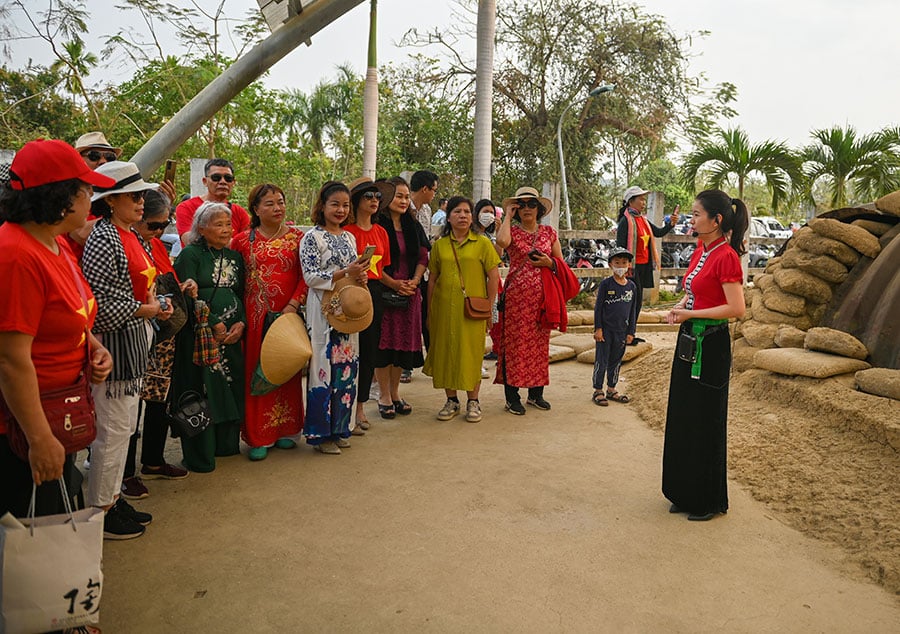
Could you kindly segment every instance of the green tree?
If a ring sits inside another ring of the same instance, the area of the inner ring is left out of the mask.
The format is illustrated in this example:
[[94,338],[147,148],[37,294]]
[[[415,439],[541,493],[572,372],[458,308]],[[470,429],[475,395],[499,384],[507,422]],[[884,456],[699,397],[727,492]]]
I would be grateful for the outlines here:
[[827,184],[830,195],[829,203],[834,208],[846,206],[850,201],[859,202],[868,201],[900,188],[900,131],[896,129],[887,129],[867,135],[859,135],[853,126],[835,127],[814,130],[811,134],[814,142],[802,150],[803,169],[807,179],[807,189],[810,195],[816,185],[822,183]]
[[767,141],[756,145],[751,144],[747,134],[739,128],[720,130],[711,138],[701,142],[685,157],[682,170],[685,183],[692,191],[696,191],[698,178],[707,186],[722,189],[733,176],[737,181],[738,197],[743,199],[746,179],[753,173],[758,173],[764,178],[772,195],[772,206],[776,208],[802,178],[799,161],[790,149],[783,142]]
[[683,214],[688,212],[692,199],[692,194],[683,187],[683,180],[677,166],[671,161],[667,159],[658,159],[648,164],[634,180],[634,184],[651,191],[658,191],[663,193],[665,197],[665,210],[669,213],[677,206],[681,207]]
[[0,122],[0,147],[17,148],[36,137],[57,138],[72,141],[86,129],[88,120],[83,110],[69,99],[63,97],[57,90],[64,79],[44,66],[30,65],[21,71],[0,67]]

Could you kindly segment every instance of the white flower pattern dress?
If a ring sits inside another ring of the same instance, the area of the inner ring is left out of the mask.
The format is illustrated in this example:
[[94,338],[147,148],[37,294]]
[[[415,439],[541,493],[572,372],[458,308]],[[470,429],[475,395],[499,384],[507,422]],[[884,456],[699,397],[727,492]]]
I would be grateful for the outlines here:
[[321,310],[323,294],[334,287],[333,275],[339,270],[345,268],[357,259],[355,237],[347,230],[338,235],[331,234],[321,227],[317,226],[304,234],[299,247],[301,268],[309,291],[306,314],[312,350],[307,389],[307,407],[303,433],[310,445],[349,437],[355,408],[358,366],[358,333],[346,334],[332,328]]

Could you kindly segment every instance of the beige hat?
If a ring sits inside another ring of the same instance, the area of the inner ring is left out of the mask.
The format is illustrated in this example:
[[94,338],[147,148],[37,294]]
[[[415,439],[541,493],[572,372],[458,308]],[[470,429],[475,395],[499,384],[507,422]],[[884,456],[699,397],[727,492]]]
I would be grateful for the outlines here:
[[506,208],[508,204],[514,202],[519,199],[535,198],[542,204],[545,210],[543,215],[545,215],[551,211],[553,206],[552,201],[546,197],[542,197],[536,189],[529,187],[521,187],[516,192],[514,196],[507,198],[502,201],[502,207]]
[[261,346],[260,357],[260,367],[266,379],[274,385],[282,385],[288,381],[308,363],[312,355],[312,349],[306,326],[302,318],[297,313],[285,313],[278,317],[271,325],[267,331]]
[[77,152],[81,153],[85,150],[90,149],[99,149],[110,150],[115,153],[117,158],[121,156],[122,152],[122,148],[115,147],[111,146],[105,136],[102,132],[97,131],[87,133],[78,138],[74,146]]
[[323,295],[322,306],[322,311],[331,326],[335,329],[346,334],[350,334],[362,331],[371,324],[373,317],[373,307],[371,297],[367,288],[346,277],[335,283],[333,290],[325,291]]

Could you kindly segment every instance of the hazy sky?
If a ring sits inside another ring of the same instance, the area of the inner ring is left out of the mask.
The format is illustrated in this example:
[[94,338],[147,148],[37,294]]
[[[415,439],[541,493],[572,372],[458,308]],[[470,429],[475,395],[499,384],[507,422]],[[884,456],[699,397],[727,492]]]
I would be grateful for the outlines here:
[[[809,129],[850,122],[864,133],[898,123],[897,111],[900,106],[900,39],[893,33],[900,20],[900,3],[895,0],[745,0],[741,3],[724,0],[645,0],[639,3],[652,13],[662,14],[677,33],[711,31],[709,37],[693,39],[691,71],[705,72],[710,82],[732,81],[739,89],[737,124],[748,130],[752,140],[783,139],[795,145],[807,143]],[[312,47],[302,46],[274,67],[267,82],[274,87],[292,86],[307,90],[324,78],[333,77],[335,65],[345,62],[364,72],[369,4],[367,0],[312,39]],[[394,46],[411,25],[425,30],[448,23],[451,16],[452,0],[379,0],[379,63],[402,60],[408,52]],[[85,0],[92,17],[91,31],[102,34],[114,31],[123,14],[114,10],[115,0]],[[226,13],[239,17],[256,4],[255,0],[227,0]],[[13,63],[22,64],[26,54],[41,59],[35,47],[19,45]],[[38,6],[47,0],[32,0],[26,4]],[[199,0],[206,6],[211,0]]]

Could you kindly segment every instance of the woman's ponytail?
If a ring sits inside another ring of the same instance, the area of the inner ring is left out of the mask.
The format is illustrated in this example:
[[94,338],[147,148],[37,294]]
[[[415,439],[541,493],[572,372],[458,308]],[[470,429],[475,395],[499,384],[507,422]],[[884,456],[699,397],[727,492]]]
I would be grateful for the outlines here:
[[696,199],[707,213],[710,218],[721,217],[719,228],[725,236],[731,233],[729,243],[739,256],[745,254],[747,250],[744,245],[744,238],[749,226],[749,215],[745,203],[740,199],[732,198],[722,190],[705,190],[697,195]]
[[733,198],[730,203],[734,206],[734,212],[732,225],[731,229],[732,233],[730,239],[730,243],[733,249],[740,255],[744,255],[747,250],[745,244],[745,235],[747,234],[749,226],[749,215],[748,210],[744,202],[741,199]]

